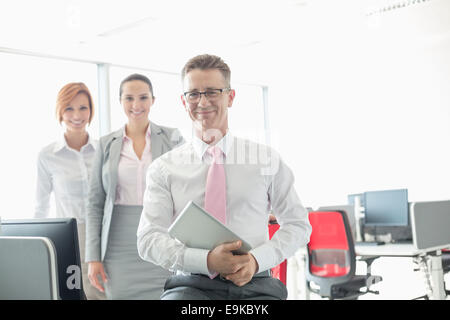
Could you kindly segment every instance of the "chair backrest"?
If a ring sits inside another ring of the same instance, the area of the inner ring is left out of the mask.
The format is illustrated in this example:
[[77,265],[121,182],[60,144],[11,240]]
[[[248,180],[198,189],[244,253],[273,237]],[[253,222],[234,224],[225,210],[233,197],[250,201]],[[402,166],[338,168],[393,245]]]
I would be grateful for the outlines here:
[[0,300],[59,300],[58,280],[56,251],[52,242],[49,238],[41,237],[0,237]]
[[426,249],[435,248],[437,249],[448,248],[450,244],[450,232],[448,232],[450,225],[450,200],[444,201],[414,202],[410,204],[410,220],[411,220],[413,244],[419,249]]
[[333,284],[346,282],[354,276],[356,265],[356,258],[353,239],[348,219],[345,212],[337,210],[335,211],[315,211],[309,212],[309,220],[312,227],[312,231],[308,245],[306,276],[309,281],[313,281],[320,286],[330,287]]
[[356,229],[357,231],[356,224],[356,220],[354,210],[355,210],[353,205],[334,205],[332,206],[322,206],[317,209],[317,211],[341,211],[345,212],[349,221],[351,232],[352,230],[353,240],[357,239],[356,238]]
[[[275,267],[271,269],[272,277],[276,278],[283,282],[286,286],[287,284],[287,260],[284,260],[284,261]],[[277,223],[269,223],[269,239],[272,239],[273,236],[280,227],[281,226]]]

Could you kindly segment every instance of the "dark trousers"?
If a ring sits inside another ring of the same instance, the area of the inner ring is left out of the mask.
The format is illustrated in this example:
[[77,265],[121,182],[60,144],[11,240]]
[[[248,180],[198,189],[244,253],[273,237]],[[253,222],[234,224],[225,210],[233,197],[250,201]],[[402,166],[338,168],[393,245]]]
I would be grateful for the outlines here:
[[162,300],[285,300],[287,297],[287,288],[280,280],[270,277],[268,272],[255,275],[251,281],[245,285],[241,287],[236,286],[232,281],[229,281],[218,276],[212,280],[208,276],[197,274],[187,275],[177,275],[169,277],[165,283],[164,292],[161,297]]

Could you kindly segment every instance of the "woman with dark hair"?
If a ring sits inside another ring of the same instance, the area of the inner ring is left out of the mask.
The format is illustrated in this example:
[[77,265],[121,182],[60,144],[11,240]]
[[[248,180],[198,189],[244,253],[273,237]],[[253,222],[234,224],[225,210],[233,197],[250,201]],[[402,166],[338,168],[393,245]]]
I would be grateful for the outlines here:
[[37,186],[35,216],[37,218],[45,218],[49,216],[50,202],[50,196],[53,192],[56,205],[56,217],[67,218],[76,218],[81,255],[83,287],[87,299],[105,299],[105,295],[93,288],[89,282],[87,274],[88,267],[84,260],[85,226],[85,217],[87,204],[89,176],[98,142],[90,137],[86,129],[93,119],[94,111],[93,99],[86,85],[80,82],[69,83],[62,87],[57,96],[56,109],[56,117],[59,123],[65,128],[63,138],[47,146],[40,151],[38,158]]
[[132,74],[122,81],[120,87],[120,101],[128,120],[124,127],[101,138],[94,162],[90,187],[87,217],[87,236],[86,259],[89,263],[89,281],[100,291],[105,291],[108,299],[160,299],[165,281],[170,273],[162,268],[141,259],[138,254],[136,235],[142,209],[146,178],[146,171],[151,162],[164,153],[185,141],[177,129],[157,125],[149,120],[149,112],[155,101],[152,84],[148,78],[139,74]]

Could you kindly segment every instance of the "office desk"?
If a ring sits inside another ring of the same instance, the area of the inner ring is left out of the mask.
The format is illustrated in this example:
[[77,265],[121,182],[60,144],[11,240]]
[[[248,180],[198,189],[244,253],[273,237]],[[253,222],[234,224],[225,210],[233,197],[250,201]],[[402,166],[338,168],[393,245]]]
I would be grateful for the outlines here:
[[375,245],[361,245],[357,243],[355,245],[355,253],[359,256],[370,256],[401,257],[410,257],[418,255],[427,251],[416,249],[412,243],[391,244]]
[[[410,257],[414,259],[418,262],[421,261],[423,266],[430,277],[431,281],[427,294],[430,299],[437,299],[441,300],[445,299],[444,280],[442,265],[441,249],[445,248],[445,246],[426,249],[417,249],[413,243],[390,244],[378,245],[360,245],[356,242],[355,249],[357,258],[380,257]],[[288,264],[292,269],[288,272],[288,276],[292,275],[290,280],[288,280],[288,289],[293,290],[292,299],[309,299],[309,293],[305,275],[306,261],[306,248],[301,248]],[[300,288],[294,285],[300,281]],[[298,296],[299,288],[302,296]]]
[[[355,249],[356,255],[361,258],[372,257],[410,257],[415,260],[427,275],[428,289],[427,295],[433,299],[445,299],[444,280],[442,265],[442,261],[441,250],[450,248],[450,206],[450,200],[440,201],[411,202],[409,209],[412,232],[412,243],[387,244],[377,246],[361,245],[356,242]],[[297,273],[292,270],[288,270],[288,278],[291,273],[294,279],[294,285],[300,284],[304,300],[309,298],[309,293],[307,289],[305,273],[307,248],[300,248],[292,259],[292,263],[288,263],[292,268],[296,267]],[[292,289],[294,299],[298,298],[298,291],[296,287]],[[290,280],[286,281],[289,285]]]
[[363,258],[366,257],[413,257],[417,262],[423,266],[425,272],[430,276],[431,280],[428,290],[428,295],[430,299],[444,300],[446,296],[445,292],[443,271],[442,268],[442,262],[441,249],[447,248],[445,246],[423,249],[418,249],[413,243],[389,244],[371,246],[367,245],[360,245],[356,242],[355,249],[356,255]]

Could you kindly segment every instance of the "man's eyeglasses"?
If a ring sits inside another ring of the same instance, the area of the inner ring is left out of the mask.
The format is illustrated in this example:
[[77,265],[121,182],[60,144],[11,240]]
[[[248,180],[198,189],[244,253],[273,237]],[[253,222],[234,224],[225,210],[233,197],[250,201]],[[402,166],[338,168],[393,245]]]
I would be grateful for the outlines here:
[[201,92],[197,91],[185,92],[184,95],[188,102],[191,103],[197,103],[200,101],[202,93],[209,101],[213,101],[216,99],[225,91],[231,90],[231,88],[224,88],[222,89],[208,89],[207,91]]

